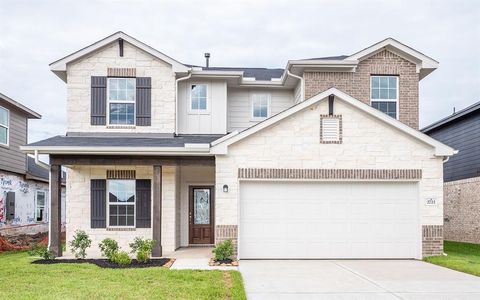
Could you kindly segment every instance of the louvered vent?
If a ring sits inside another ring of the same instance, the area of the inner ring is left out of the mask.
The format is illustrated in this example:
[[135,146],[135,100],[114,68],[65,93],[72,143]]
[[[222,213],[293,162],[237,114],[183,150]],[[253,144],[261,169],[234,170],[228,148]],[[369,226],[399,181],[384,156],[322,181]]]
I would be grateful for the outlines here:
[[327,115],[321,117],[321,143],[342,143],[342,123],[341,116],[331,116]]

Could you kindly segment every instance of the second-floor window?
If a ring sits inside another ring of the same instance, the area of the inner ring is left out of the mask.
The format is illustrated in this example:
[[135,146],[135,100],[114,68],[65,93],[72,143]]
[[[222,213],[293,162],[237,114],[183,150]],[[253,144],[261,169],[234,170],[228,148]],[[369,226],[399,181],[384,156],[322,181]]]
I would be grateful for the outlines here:
[[136,78],[108,78],[108,105],[109,125],[135,125],[135,88]]
[[252,94],[252,113],[251,115],[253,120],[263,119],[267,118],[269,116],[270,104],[270,95],[267,93],[260,93],[256,94]]
[[8,146],[9,130],[9,112],[6,108],[0,107],[0,145],[3,145]]
[[398,76],[371,76],[371,106],[381,111],[394,118],[398,118]]
[[191,86],[190,103],[190,109],[193,111],[202,111],[207,110],[207,84],[192,84]]

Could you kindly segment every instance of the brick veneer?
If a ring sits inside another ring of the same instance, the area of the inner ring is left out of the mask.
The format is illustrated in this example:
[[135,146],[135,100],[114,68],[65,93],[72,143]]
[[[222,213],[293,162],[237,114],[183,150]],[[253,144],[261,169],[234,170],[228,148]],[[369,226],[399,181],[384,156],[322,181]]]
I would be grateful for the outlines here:
[[216,225],[215,228],[215,244],[221,243],[222,242],[226,240],[232,240],[233,246],[234,244],[234,251],[236,256],[237,252],[237,240],[238,226],[236,225]]
[[446,240],[474,243],[480,243],[480,177],[466,179],[448,182],[444,183],[444,236]]
[[399,75],[399,119],[406,124],[418,130],[419,108],[418,110],[419,100],[419,75],[416,71],[416,65],[406,60],[387,50],[384,50],[376,54],[359,62],[355,72],[304,72],[305,86],[305,95],[306,99],[326,90],[331,87],[335,87],[345,92],[355,98],[365,103],[370,105],[370,75]]
[[441,255],[443,254],[443,225],[422,225],[422,257]]
[[136,77],[136,68],[108,68],[107,71],[107,76],[114,77]]
[[243,179],[344,179],[381,180],[417,180],[422,178],[422,170],[418,169],[283,169],[261,168],[238,168],[238,178]]

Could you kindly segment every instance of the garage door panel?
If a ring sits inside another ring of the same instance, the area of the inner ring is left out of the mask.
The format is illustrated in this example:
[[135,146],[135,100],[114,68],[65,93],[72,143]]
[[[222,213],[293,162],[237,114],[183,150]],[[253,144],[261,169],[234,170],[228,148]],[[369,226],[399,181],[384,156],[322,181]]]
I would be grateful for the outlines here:
[[313,182],[242,182],[240,190],[240,213],[239,254],[241,258],[411,258],[416,257],[418,227],[418,193],[416,183],[389,183],[385,182],[371,183],[336,182],[325,183]]

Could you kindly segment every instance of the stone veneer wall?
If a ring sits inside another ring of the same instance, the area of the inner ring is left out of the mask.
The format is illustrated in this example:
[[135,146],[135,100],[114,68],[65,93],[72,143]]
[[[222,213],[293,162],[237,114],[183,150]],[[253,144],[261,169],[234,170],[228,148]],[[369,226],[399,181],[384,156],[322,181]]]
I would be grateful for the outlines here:
[[444,236],[445,240],[474,243],[480,244],[480,177],[472,178],[454,181],[444,183]]
[[355,72],[304,72],[305,86],[305,100],[332,87],[336,88],[365,103],[370,105],[370,79],[371,75],[399,75],[399,120],[412,127],[418,130],[419,122],[419,75],[416,71],[416,65],[406,60],[387,50],[384,50],[359,62]]

